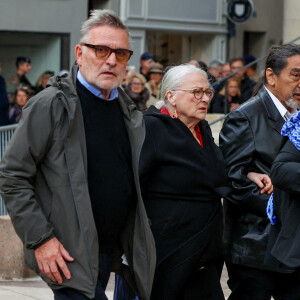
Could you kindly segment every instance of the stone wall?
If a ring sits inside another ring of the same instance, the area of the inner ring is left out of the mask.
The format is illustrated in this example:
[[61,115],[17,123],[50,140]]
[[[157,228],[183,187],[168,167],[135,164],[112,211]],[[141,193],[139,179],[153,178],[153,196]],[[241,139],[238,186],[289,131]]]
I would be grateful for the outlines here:
[[34,277],[38,275],[25,266],[24,260],[23,249],[23,245],[21,241],[17,235],[13,227],[9,216],[0,216],[0,230],[1,234],[0,245],[0,279],[10,280],[13,279],[18,279]]

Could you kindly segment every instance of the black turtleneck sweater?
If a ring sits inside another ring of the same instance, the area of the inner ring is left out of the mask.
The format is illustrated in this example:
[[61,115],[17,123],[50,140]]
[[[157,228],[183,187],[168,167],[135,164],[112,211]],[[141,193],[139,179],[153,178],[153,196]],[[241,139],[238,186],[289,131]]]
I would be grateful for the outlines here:
[[77,80],[77,92],[81,102],[86,138],[88,170],[88,180],[89,192],[95,221],[98,233],[100,252],[108,253],[112,251],[118,240],[119,235],[135,196],[134,182],[132,170],[131,155],[131,151],[128,137],[121,109],[118,100],[106,101],[98,98],[89,91]]

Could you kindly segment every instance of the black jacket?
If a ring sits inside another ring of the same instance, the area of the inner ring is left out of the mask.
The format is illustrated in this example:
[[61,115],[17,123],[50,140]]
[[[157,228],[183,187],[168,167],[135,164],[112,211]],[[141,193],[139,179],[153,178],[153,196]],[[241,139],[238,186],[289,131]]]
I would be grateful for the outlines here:
[[228,97],[223,96],[225,95],[218,94],[216,95],[215,95],[211,101],[208,111],[208,113],[214,113],[227,114],[230,110],[231,103],[236,103],[240,104],[240,97],[233,97],[231,102],[228,101]]
[[271,179],[275,187],[274,192],[274,204],[276,219],[276,225],[271,228],[272,241],[270,246],[271,254],[274,257],[280,262],[290,267],[300,267],[300,232],[299,228],[300,218],[300,203],[299,199],[300,193],[300,151],[288,140],[274,162],[271,171]]
[[244,103],[246,101],[251,98],[254,87],[256,84],[256,82],[249,78],[247,74],[244,74],[244,78],[241,82],[241,90],[240,103]]
[[270,224],[266,214],[266,207],[269,196],[267,193],[260,194],[260,188],[254,183],[247,178],[248,172],[252,171],[266,174],[270,174],[271,166],[277,155],[285,138],[280,133],[284,120],[277,109],[264,87],[262,87],[258,94],[229,114],[220,133],[220,147],[225,159],[228,175],[228,179],[233,191],[230,196],[230,200],[224,199],[225,225],[225,233],[224,235],[227,260],[233,263],[265,269],[271,269],[264,264],[264,257],[269,235]]

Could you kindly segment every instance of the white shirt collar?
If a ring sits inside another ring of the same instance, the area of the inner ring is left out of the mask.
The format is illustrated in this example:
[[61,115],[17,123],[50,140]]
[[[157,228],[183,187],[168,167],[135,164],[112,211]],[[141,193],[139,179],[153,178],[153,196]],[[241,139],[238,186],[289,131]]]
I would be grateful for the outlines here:
[[[281,116],[285,119],[285,117],[284,117],[287,111],[287,110],[283,105],[271,91],[265,86],[264,86],[265,88],[272,100],[279,112]],[[291,113],[294,114],[294,113],[295,112]]]

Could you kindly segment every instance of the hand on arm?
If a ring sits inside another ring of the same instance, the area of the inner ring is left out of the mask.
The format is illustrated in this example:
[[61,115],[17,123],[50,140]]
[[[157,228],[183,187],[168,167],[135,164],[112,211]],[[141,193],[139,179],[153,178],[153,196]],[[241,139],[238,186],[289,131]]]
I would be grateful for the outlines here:
[[61,275],[59,269],[64,273],[65,278],[69,279],[71,278],[71,274],[67,266],[65,261],[72,262],[75,260],[71,257],[67,251],[63,246],[56,238],[52,238],[52,239],[48,241],[44,244],[39,247],[35,250],[35,256],[38,263],[39,269],[48,277],[53,281],[62,284],[63,280]]
[[266,194],[271,194],[273,191],[273,185],[269,176],[268,175],[254,172],[249,172],[247,175],[248,178],[257,185],[261,189],[260,193],[262,194],[266,192],[268,193]]

